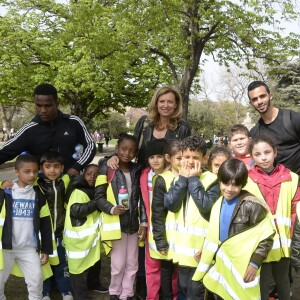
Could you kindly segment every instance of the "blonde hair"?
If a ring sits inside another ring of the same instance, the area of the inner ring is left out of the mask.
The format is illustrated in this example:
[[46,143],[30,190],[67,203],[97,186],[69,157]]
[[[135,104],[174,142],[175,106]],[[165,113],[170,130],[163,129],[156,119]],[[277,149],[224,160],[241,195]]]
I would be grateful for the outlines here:
[[158,114],[157,104],[158,100],[161,96],[166,94],[168,93],[172,93],[174,94],[177,106],[169,120],[169,121],[167,125],[167,129],[172,130],[172,131],[176,129],[182,117],[183,108],[182,107],[182,99],[179,91],[177,88],[170,86],[164,86],[157,89],[154,94],[149,105],[149,123],[153,125],[158,129],[163,129],[161,124],[160,117],[159,112]]

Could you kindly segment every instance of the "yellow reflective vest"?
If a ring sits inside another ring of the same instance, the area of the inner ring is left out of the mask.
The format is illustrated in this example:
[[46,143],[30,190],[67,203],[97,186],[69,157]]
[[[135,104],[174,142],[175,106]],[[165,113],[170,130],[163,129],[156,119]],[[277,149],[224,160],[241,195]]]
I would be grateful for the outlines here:
[[[5,222],[6,213],[5,198],[2,205],[2,208],[0,214],[0,269],[4,269],[3,255],[2,238],[4,222]],[[50,254],[49,257],[49,261],[45,264],[42,266],[42,270],[43,278],[44,280],[51,277],[53,274],[50,264]],[[14,262],[14,264],[11,271],[11,274],[16,276],[19,277],[24,277],[24,276],[17,262]],[[47,202],[40,210],[40,218],[48,216],[49,216],[51,220],[50,212]],[[53,239],[54,235],[53,228],[52,226],[52,237],[53,253],[56,252],[57,254],[57,250],[56,246],[55,239]],[[40,189],[42,194],[43,193],[41,189]]]
[[[150,220],[148,220],[148,225],[150,222],[150,226],[148,239],[150,255],[152,258],[159,259],[169,260],[173,258],[173,239],[175,224],[174,213],[173,213],[169,211],[166,218],[166,224],[165,222],[166,231],[166,235],[167,241],[169,244],[168,254],[166,256],[161,254],[160,253],[157,249],[156,246],[153,235],[152,228],[153,230],[152,223],[152,199],[150,199]],[[162,176],[164,180],[166,185],[166,190],[168,191],[175,176],[171,171],[167,171],[157,176]],[[153,191],[154,189],[155,183],[156,175],[153,179]],[[162,202],[165,199],[161,199]]]
[[[58,265],[59,263],[59,259],[57,251],[57,246],[54,231],[55,233],[52,217],[51,219],[53,235],[52,233],[53,254],[51,255],[49,255],[49,263],[52,265]],[[67,190],[67,188],[69,184],[70,180],[70,176],[67,174],[66,174],[62,176],[62,179],[64,183],[65,190]],[[64,205],[65,209],[67,208],[67,204],[65,201]],[[50,215],[51,217],[51,214]]]
[[[183,203],[179,212],[175,213],[174,246],[173,262],[178,262],[180,266],[197,267],[198,264],[194,257],[195,253],[202,249],[205,237],[207,233],[208,222],[203,218],[198,209],[191,196],[189,196],[184,207]],[[205,171],[200,177],[200,180],[206,190],[216,181],[217,177],[209,171]]]
[[[290,257],[291,253],[290,244],[291,246],[291,229],[292,221],[291,217],[292,211],[292,201],[296,193],[298,186],[298,175],[292,172],[291,173],[292,180],[288,181],[282,182],[277,206],[276,213],[273,217],[275,223],[276,231],[274,238],[273,246],[268,256],[264,262],[279,261],[283,257]],[[248,181],[244,189],[248,191],[254,195],[258,198],[263,200],[264,198],[259,188],[258,184],[253,181],[249,176]]]
[[260,242],[270,237],[275,231],[270,213],[263,221],[256,225],[229,238],[222,243],[219,241],[220,214],[223,197],[221,197],[215,204],[212,209],[207,236],[205,240],[200,262],[192,279],[195,281],[203,280],[205,287],[225,300],[260,300],[259,276],[260,268],[257,272],[256,277],[252,282],[245,283],[243,279],[252,255]]
[[69,271],[73,274],[80,274],[90,267],[94,265],[100,258],[100,214],[98,210],[86,216],[86,220],[84,224],[80,226],[72,226],[70,214],[70,208],[75,203],[86,203],[90,201],[88,195],[79,189],[75,189],[72,193],[69,200],[67,208],[63,236],[68,261]]
[[[101,236],[101,240],[106,253],[108,255],[110,254],[112,247],[112,241],[121,239],[121,231],[120,220],[119,215],[112,215],[101,212],[100,216],[101,222],[100,230]],[[108,201],[114,205],[118,205],[117,204],[113,191],[111,183],[109,183],[107,189],[107,201]],[[108,183],[107,180],[107,175],[99,175],[96,180],[96,184],[95,185],[96,187],[100,185]]]

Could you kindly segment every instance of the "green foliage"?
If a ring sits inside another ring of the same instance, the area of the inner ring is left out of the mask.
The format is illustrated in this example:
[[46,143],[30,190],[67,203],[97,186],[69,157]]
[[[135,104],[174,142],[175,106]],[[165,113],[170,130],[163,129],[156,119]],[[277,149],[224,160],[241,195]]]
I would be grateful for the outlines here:
[[111,109],[124,113],[127,106],[145,107],[150,99],[150,95],[157,86],[165,83],[179,85],[183,95],[185,116],[187,116],[190,93],[195,77],[199,75],[203,54],[212,55],[220,64],[227,65],[231,62],[239,64],[245,61],[248,68],[256,68],[255,59],[262,58],[266,64],[277,65],[299,50],[299,37],[295,33],[285,37],[280,35],[281,29],[280,18],[290,19],[297,18],[291,0],[259,1],[248,0],[234,1],[202,1],[188,0],[144,1],[128,0],[122,1],[92,0],[81,0],[58,3],[54,0],[33,1],[29,0],[7,0],[2,3],[8,10],[7,14],[0,19],[0,101],[7,103],[20,103],[31,100],[33,87],[42,82],[51,82],[59,89],[61,102],[70,107],[71,111],[79,116],[88,124],[98,115],[107,115]]
[[205,139],[210,139],[214,134],[219,135],[227,135],[230,129],[233,125],[238,123],[242,123],[246,115],[247,108],[241,104],[230,101],[225,101],[215,102],[204,100],[206,101],[191,101],[190,106],[188,118],[189,123],[192,128],[193,134],[204,134]]
[[117,112],[112,112],[107,119],[100,122],[99,122],[98,126],[101,132],[102,133],[106,133],[106,132],[110,134],[111,138],[118,138],[119,134],[123,132],[128,132],[128,129],[126,125],[126,120],[125,116]]
[[[300,59],[294,61],[286,63],[281,66],[279,70],[277,69],[276,78],[277,76],[277,84],[275,88],[274,99],[273,101],[275,106],[283,108],[288,108],[296,111],[300,111]],[[276,70],[274,68],[273,72]]]

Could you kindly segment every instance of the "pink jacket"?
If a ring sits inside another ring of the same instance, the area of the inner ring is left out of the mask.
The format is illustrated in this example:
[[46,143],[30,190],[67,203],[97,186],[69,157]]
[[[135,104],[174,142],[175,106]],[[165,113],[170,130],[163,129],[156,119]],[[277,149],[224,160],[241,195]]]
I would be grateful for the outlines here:
[[148,185],[148,174],[152,168],[148,167],[143,170],[142,171],[140,178],[140,184],[142,196],[144,203],[145,208],[148,221],[148,224],[150,224],[150,203]]
[[[257,183],[264,198],[269,207],[272,214],[274,215],[276,212],[280,190],[282,182],[291,180],[290,170],[281,164],[278,164],[274,169],[271,174],[267,174],[258,167],[254,165],[249,171],[249,177],[256,183]],[[296,205],[300,198],[300,189],[298,188],[295,196],[292,200],[292,228],[293,228],[296,216]]]

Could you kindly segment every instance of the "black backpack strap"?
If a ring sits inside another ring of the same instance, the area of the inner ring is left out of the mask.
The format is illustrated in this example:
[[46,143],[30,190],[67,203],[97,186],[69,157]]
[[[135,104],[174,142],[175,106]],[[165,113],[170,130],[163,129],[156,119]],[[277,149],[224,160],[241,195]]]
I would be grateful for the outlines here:
[[300,142],[299,136],[297,134],[295,130],[291,121],[292,110],[291,112],[291,110],[283,109],[282,108],[283,112],[283,124],[284,128],[288,131],[288,133],[298,141]]
[[[288,133],[296,140],[300,142],[300,139],[295,130],[291,121],[291,119],[292,111],[287,109],[281,109],[283,112],[283,126]],[[260,134],[259,126],[259,122],[257,122],[253,128],[251,130],[251,137],[259,136]]]

